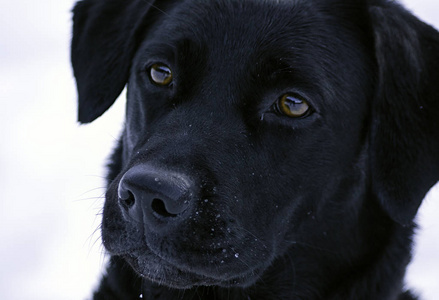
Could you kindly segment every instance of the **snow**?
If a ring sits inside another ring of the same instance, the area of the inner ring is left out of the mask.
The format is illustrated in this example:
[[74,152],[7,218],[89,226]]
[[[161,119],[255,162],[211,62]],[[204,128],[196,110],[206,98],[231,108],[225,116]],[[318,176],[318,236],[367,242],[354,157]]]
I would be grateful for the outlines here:
[[[105,185],[103,177],[107,155],[120,131],[124,104],[121,98],[106,114],[91,125],[79,126],[76,122],[76,96],[75,85],[69,64],[70,16],[73,1],[61,0],[0,1],[0,124],[2,140],[0,147],[0,190],[2,194],[0,205],[0,299],[13,300],[87,299],[96,285],[106,260],[100,239],[99,226]],[[439,207],[439,187],[435,187],[427,197],[418,216],[420,227],[418,232],[415,259],[408,271],[408,285],[421,292],[426,300],[434,300],[439,292]],[[439,28],[438,5],[434,0],[406,0],[407,4],[419,15]]]

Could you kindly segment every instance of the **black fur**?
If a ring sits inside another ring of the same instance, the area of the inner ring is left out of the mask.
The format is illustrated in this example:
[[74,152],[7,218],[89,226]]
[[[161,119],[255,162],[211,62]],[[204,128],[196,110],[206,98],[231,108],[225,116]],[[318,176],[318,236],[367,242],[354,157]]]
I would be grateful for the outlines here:
[[[403,287],[405,270],[410,260],[415,214],[425,194],[439,179],[439,33],[419,20],[393,1],[377,0],[309,0],[287,1],[249,0],[82,0],[75,5],[72,50],[72,62],[78,87],[80,123],[92,122],[109,108],[126,84],[128,88],[125,128],[111,160],[102,226],[103,242],[111,257],[107,272],[95,294],[94,299],[251,299],[400,300],[417,299]],[[312,106],[307,114],[297,119],[279,113],[278,100],[287,92],[305,100]],[[174,80],[163,87],[153,83],[149,74],[151,66],[158,63],[170,66]]]

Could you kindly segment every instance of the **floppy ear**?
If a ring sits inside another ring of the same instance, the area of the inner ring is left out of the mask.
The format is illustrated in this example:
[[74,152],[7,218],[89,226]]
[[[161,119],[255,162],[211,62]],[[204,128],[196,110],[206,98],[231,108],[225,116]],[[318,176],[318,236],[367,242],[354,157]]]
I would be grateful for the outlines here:
[[73,10],[73,35],[71,49],[71,59],[78,90],[78,120],[82,123],[91,122],[101,115],[111,106],[122,91],[127,81],[132,58],[138,45],[138,37],[141,33],[148,12],[154,0],[84,0],[77,3]]
[[394,220],[404,225],[409,224],[413,219],[426,193],[439,179],[439,33],[431,27],[422,22],[400,6],[391,1],[383,1],[383,5],[370,7],[371,18],[375,37],[376,58],[378,69],[377,93],[372,107],[371,158],[372,182],[373,189],[384,209]]

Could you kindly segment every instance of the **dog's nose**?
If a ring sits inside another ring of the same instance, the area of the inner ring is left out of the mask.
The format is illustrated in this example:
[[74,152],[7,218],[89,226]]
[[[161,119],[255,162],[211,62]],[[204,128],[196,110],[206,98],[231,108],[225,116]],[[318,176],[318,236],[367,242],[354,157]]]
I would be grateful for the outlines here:
[[152,227],[152,230],[159,226],[165,227],[171,223],[175,223],[184,218],[183,216],[190,206],[191,188],[190,180],[183,175],[166,171],[146,165],[137,165],[126,172],[120,181],[118,188],[119,203],[121,206],[126,219],[144,223],[145,222]]

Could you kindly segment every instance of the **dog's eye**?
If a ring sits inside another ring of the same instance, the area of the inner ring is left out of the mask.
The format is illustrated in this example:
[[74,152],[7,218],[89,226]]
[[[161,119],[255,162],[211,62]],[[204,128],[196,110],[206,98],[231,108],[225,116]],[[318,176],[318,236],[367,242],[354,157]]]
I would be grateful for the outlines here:
[[163,64],[158,63],[153,65],[152,65],[149,70],[149,74],[151,81],[157,85],[161,86],[165,86],[169,85],[172,81],[173,77],[171,69],[167,66]]
[[297,118],[302,117],[310,113],[311,108],[307,101],[300,96],[296,94],[291,93],[287,93],[278,99],[276,103],[274,108],[277,113],[293,118]]

